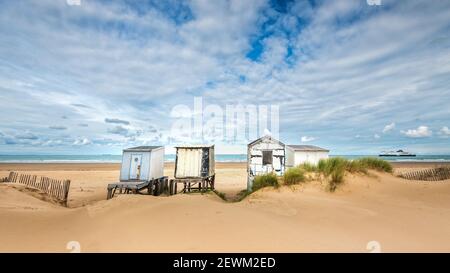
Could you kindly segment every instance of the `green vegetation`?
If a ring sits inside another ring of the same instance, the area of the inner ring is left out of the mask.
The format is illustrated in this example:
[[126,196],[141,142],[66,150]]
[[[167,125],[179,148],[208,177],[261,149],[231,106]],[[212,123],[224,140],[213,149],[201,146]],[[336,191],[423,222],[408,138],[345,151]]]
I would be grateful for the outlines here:
[[368,171],[365,165],[364,166],[360,160],[353,160],[347,162],[346,171],[350,172],[351,173],[362,173],[367,174],[367,170]]
[[[327,187],[329,191],[334,192],[339,185],[343,183],[346,172],[368,174],[368,170],[373,170],[391,173],[393,172],[393,168],[390,163],[384,160],[372,157],[366,157],[353,160],[348,160],[341,157],[332,157],[334,158],[322,159],[315,165],[308,163],[304,163],[296,167],[290,168],[286,171],[283,177],[284,184],[289,185],[299,184],[306,181],[305,173],[316,173],[320,175],[320,177],[325,178],[328,184]],[[252,192],[244,191],[239,195],[239,199],[241,200],[250,193],[262,188],[270,186],[278,187],[279,185],[277,177],[273,172],[269,174],[259,175],[254,178],[253,187]]]
[[334,157],[335,158],[324,159],[320,160],[317,166],[318,172],[322,174],[326,178],[330,178],[328,187],[331,192],[335,191],[338,185],[344,181],[345,172],[358,173],[362,173],[367,174],[369,169],[391,173],[392,173],[393,169],[390,163],[386,161],[377,158],[369,157],[362,158],[350,161],[344,158]]
[[237,200],[237,202],[241,201],[250,194],[253,192],[247,190],[243,190],[241,191],[237,194],[236,202]]
[[346,169],[348,162],[349,161],[345,159],[340,157],[333,157],[335,158],[322,159],[319,161],[318,166],[318,171],[327,177],[334,173],[338,172],[343,173]]
[[283,179],[284,177],[284,183],[287,185],[292,185],[300,183],[305,181],[305,178],[303,169],[299,167],[295,167],[288,169],[285,173]]
[[333,192],[334,192],[339,184],[343,183],[344,179],[345,171],[341,169],[336,169],[335,171],[331,172],[331,178],[328,186],[330,191]]
[[328,180],[329,184],[328,185],[328,189],[332,192],[334,192],[339,184],[343,183],[344,179],[345,172],[347,168],[349,161],[343,158],[335,157],[336,158],[321,159],[318,164],[318,172],[322,174],[325,178],[329,178]]
[[228,201],[225,194],[222,192],[220,192],[214,189],[213,192],[223,200],[226,201]]
[[279,185],[278,180],[276,175],[272,173],[268,174],[267,174],[255,176],[253,183],[252,191],[255,191],[262,188],[270,186],[278,187]]
[[388,162],[384,160],[378,158],[370,157],[364,157],[366,158],[362,158],[355,160],[357,161],[363,166],[368,169],[371,169],[384,172],[392,173],[393,169],[392,165]]
[[316,165],[306,162],[304,163],[299,165],[298,168],[302,169],[303,170],[305,171],[303,172],[317,172],[318,168]]

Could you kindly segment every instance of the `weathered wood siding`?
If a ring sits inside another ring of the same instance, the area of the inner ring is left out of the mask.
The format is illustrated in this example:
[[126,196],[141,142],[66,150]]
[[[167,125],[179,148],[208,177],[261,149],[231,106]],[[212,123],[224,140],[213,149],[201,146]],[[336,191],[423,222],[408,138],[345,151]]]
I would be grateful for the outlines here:
[[175,178],[195,178],[206,177],[211,176],[215,174],[215,158],[214,147],[212,146],[210,147],[177,147],[176,163],[175,174]]
[[202,149],[198,148],[194,148],[190,149],[186,148],[179,148],[177,151],[177,161],[176,172],[175,177],[179,178],[188,177],[200,177],[201,171]]
[[[285,171],[286,163],[286,154],[285,145],[277,140],[267,136],[266,136],[253,143],[249,144],[248,149],[248,181],[247,186],[248,190],[251,190],[253,182],[254,176],[270,173],[274,173],[279,176],[283,175]],[[263,151],[272,151],[272,164],[263,164]]]

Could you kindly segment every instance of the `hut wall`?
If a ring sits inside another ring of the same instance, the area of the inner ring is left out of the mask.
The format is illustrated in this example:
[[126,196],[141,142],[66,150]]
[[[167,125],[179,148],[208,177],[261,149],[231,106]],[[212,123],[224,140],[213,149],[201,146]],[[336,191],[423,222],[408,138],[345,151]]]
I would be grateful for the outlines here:
[[134,166],[131,161],[134,156],[139,156],[141,159],[140,166],[140,173],[139,180],[149,180],[154,178],[158,178],[163,176],[164,163],[164,148],[160,148],[150,151],[144,151],[140,152],[128,151],[123,152],[122,158],[122,162],[120,174],[120,180],[123,181],[133,180],[131,176],[134,171],[132,168]]
[[[284,173],[284,169],[285,151],[284,146],[275,141],[270,142],[262,142],[256,143],[248,148],[248,153],[249,157],[248,161],[248,165],[249,171],[252,176],[268,173],[274,172],[278,175],[282,175]],[[263,164],[263,152],[266,151],[272,152],[272,164]]]
[[156,149],[151,152],[150,170],[149,171],[148,179],[154,179],[159,178],[164,176],[164,148],[159,148],[161,149]]
[[319,161],[320,159],[324,159],[328,158],[328,154],[330,154],[326,151],[295,151],[295,166],[306,162],[316,165]]
[[293,149],[286,145],[285,148],[286,157],[285,166],[286,168],[290,168],[296,166],[295,157],[295,151]]
[[120,176],[120,180],[122,181],[129,180],[130,171],[131,163],[131,152],[123,152],[122,159],[121,169]]
[[176,168],[175,177],[178,178],[197,178],[211,176],[215,174],[215,170],[214,147],[178,147],[177,150]]
[[215,152],[214,147],[210,147],[212,148],[209,148],[209,165],[210,163],[209,170],[209,176],[215,175]]

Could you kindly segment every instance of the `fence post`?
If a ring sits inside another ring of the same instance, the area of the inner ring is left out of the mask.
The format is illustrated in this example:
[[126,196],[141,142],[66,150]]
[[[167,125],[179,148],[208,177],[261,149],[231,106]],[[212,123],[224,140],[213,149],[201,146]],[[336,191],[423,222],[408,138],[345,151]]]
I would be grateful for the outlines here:
[[68,204],[68,197],[70,186],[70,182],[71,182],[70,180],[66,180],[65,183],[64,198],[65,205],[67,208]]

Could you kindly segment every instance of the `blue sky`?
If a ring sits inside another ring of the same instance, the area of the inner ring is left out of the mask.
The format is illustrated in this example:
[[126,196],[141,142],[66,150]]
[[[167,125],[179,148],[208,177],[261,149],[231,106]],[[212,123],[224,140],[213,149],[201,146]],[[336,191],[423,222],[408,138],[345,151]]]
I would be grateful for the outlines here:
[[[170,134],[170,109],[181,103],[192,107],[194,97],[202,97],[205,104],[229,105],[244,104],[277,104],[280,108],[280,139],[286,143],[308,143],[330,148],[333,154],[365,154],[400,148],[426,154],[450,154],[450,5],[450,1],[396,1],[382,0],[380,6],[368,6],[365,0],[331,1],[268,1],[258,0],[236,1],[108,1],[82,0],[79,6],[68,5],[65,0],[3,1],[0,5],[0,154],[85,154],[120,153],[122,148],[135,145],[156,144],[171,146],[178,142]],[[218,153],[245,153],[245,142],[226,143],[216,142]]]

